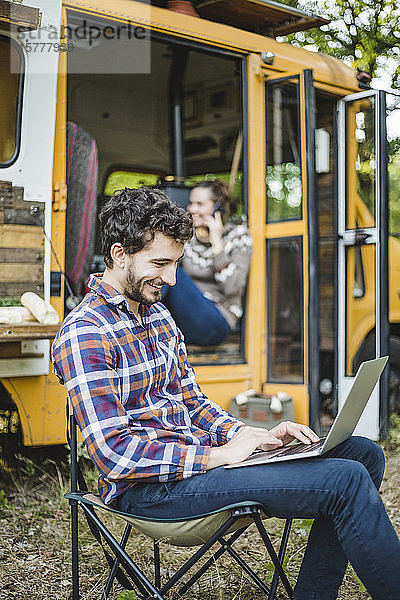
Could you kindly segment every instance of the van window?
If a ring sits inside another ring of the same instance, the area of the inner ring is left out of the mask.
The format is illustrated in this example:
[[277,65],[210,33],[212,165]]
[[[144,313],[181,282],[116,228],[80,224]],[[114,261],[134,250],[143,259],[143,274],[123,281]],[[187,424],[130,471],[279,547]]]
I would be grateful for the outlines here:
[[111,196],[116,190],[120,190],[126,188],[138,188],[142,186],[153,186],[157,184],[161,176],[158,174],[119,170],[111,172],[106,181],[104,188],[104,196]]
[[268,381],[280,381],[301,383],[303,379],[303,358],[304,350],[303,327],[303,306],[302,269],[303,262],[301,237],[289,237],[291,238],[271,239],[267,241],[267,279],[269,283],[267,288],[268,316]]
[[6,167],[16,160],[19,150],[19,140],[21,109],[22,81],[22,76],[23,56],[17,44],[12,40],[0,35],[0,87],[1,91],[0,98],[0,167]]
[[[243,175],[242,171],[238,171],[235,176],[232,190],[230,210],[229,211],[230,216],[234,219],[246,217],[246,207],[244,206],[243,189]],[[228,184],[230,183],[231,176],[230,172],[215,172],[217,173],[212,173],[193,175],[185,179],[185,184],[190,187],[193,187],[201,181],[219,179]]]
[[298,76],[288,80],[268,83],[266,87],[267,154],[266,194],[267,198],[267,222],[302,219],[302,195],[300,149],[299,94],[299,81]]

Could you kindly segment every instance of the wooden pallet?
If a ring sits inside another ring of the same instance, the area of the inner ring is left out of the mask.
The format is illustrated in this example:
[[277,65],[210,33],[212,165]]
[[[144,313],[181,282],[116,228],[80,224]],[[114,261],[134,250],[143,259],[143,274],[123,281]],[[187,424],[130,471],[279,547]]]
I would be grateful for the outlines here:
[[44,223],[44,202],[24,202],[24,188],[14,186],[9,182],[0,181],[0,297],[20,297],[25,291],[33,291],[43,298],[44,288],[44,251],[45,239],[43,227]]
[[60,324],[54,325],[45,325],[38,323],[29,323],[25,324],[12,325],[6,324],[0,324],[0,343],[18,342],[30,340],[43,339],[53,339],[58,331]]

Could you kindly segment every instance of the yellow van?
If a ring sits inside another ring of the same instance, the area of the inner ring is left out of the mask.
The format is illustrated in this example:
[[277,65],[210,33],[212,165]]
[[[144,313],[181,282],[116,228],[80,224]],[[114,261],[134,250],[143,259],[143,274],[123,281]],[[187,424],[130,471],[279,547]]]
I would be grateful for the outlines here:
[[[199,1],[194,9],[188,1],[148,3],[130,0],[30,0],[30,5],[3,1],[0,19],[0,399],[0,426],[4,434],[21,435],[23,444],[33,446],[65,443],[65,391],[52,373],[48,350],[59,325],[36,317],[20,304],[22,295],[32,291],[57,312],[60,321],[84,294],[88,274],[103,269],[96,215],[108,194],[121,187],[160,183],[181,204],[192,184],[200,179],[219,177],[229,182],[234,194],[233,218],[247,222],[253,239],[253,255],[241,324],[221,347],[189,347],[189,356],[204,392],[228,410],[235,395],[250,390],[268,395],[284,392],[292,399],[296,418],[321,431],[342,400],[361,360],[391,351],[391,394],[396,401],[400,370],[400,284],[399,241],[388,235],[388,157],[386,141],[386,111],[391,99],[357,80],[356,72],[333,58],[275,41],[279,36],[324,24],[327,20],[266,0]],[[371,400],[359,430],[375,439],[388,433],[389,397],[389,371]]]

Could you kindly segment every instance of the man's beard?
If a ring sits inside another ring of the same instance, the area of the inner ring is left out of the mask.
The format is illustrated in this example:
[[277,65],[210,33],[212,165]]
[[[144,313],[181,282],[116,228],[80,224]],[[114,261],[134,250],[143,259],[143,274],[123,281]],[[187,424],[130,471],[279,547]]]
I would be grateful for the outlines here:
[[124,287],[123,294],[130,299],[140,304],[149,305],[153,304],[160,301],[162,296],[161,290],[159,291],[153,290],[152,297],[147,296],[143,291],[144,284],[146,283],[146,280],[137,278],[135,275],[132,265],[128,270],[126,278],[124,283]]

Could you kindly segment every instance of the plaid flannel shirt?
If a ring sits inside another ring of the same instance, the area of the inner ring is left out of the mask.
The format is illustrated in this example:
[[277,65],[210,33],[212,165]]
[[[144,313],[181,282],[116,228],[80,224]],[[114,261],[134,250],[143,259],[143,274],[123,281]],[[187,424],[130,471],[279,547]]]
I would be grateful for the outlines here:
[[92,276],[89,292],[78,306],[65,319],[53,343],[52,352],[54,372],[64,383],[73,406],[75,415],[90,456],[99,470],[99,492],[105,502],[109,503],[137,481],[162,482],[181,479],[202,473],[206,470],[211,445],[223,445],[244,425],[205,397],[197,384],[193,370],[187,361],[185,345],[180,332],[167,309],[160,303],[149,306],[140,306],[142,322],[131,312],[124,296],[109,285],[103,284],[100,276]]

